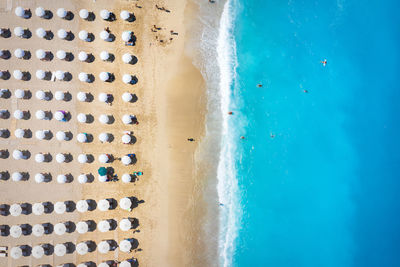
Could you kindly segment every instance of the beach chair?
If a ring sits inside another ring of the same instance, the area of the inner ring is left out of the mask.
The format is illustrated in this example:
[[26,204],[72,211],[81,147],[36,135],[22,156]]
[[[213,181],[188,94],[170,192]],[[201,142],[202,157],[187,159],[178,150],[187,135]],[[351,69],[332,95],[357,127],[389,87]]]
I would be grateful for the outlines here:
[[0,257],[2,258],[7,257],[7,253],[5,252],[0,252]]

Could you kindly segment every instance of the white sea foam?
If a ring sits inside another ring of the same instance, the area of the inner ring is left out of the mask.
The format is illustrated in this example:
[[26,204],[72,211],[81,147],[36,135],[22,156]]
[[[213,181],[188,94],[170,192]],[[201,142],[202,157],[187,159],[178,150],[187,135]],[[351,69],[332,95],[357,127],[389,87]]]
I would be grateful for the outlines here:
[[236,69],[237,63],[235,39],[233,33],[234,14],[233,5],[233,0],[228,0],[225,4],[220,23],[219,34],[217,44],[217,58],[220,76],[219,82],[220,96],[220,109],[222,116],[222,130],[221,147],[217,173],[218,182],[217,187],[219,202],[223,204],[220,213],[219,253],[220,257],[219,261],[219,265],[224,267],[231,266],[233,256],[235,248],[235,240],[237,237],[240,225],[241,213],[237,175],[235,164],[236,161],[235,156],[237,137],[236,139],[235,127],[230,123],[228,112],[231,107],[232,88],[236,77]]

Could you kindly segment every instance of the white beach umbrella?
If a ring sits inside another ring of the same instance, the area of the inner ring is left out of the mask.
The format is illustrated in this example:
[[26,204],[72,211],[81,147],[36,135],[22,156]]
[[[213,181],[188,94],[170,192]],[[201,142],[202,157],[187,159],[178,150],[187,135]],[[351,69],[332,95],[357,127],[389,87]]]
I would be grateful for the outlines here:
[[99,116],[99,119],[100,123],[105,124],[109,123],[110,119],[109,121],[109,116],[104,114],[103,114]]
[[32,206],[32,210],[33,214],[38,215],[42,215],[44,212],[44,205],[41,203],[34,203]]
[[107,263],[107,262],[103,262],[97,265],[99,266],[96,267],[110,267],[112,266]]
[[77,138],[78,142],[83,143],[87,142],[87,135],[83,133],[79,133],[77,136]]
[[106,61],[110,59],[110,54],[106,51],[102,51],[100,54],[100,58],[104,61]]
[[35,11],[36,16],[41,17],[45,16],[45,12],[46,13],[44,9],[45,8],[39,7],[37,7]]
[[[43,183],[45,179],[45,176],[41,173],[37,173],[35,176],[35,182],[38,183]],[[35,158],[36,160],[36,157]]]
[[132,32],[130,31],[124,31],[122,34],[122,40],[125,42],[127,42],[131,40]]
[[57,176],[57,182],[61,184],[63,184],[67,182],[67,178],[66,175],[61,174]]
[[21,99],[25,97],[25,91],[21,89],[16,89],[14,93],[14,94],[17,99]]
[[64,39],[67,38],[68,34],[66,30],[62,29],[60,29],[57,31],[57,35],[60,39]]
[[105,93],[100,93],[98,97],[98,100],[101,102],[107,103],[108,101],[108,95]]
[[14,118],[18,120],[19,120],[23,119],[24,115],[24,112],[20,110],[15,110],[13,114]]
[[130,165],[132,163],[132,159],[128,156],[124,156],[121,158],[121,162],[125,165]]
[[25,15],[25,11],[21,6],[17,6],[15,9],[15,15],[19,17],[24,17]]
[[63,202],[56,202],[54,206],[54,211],[58,214],[62,214],[66,212],[66,204]]
[[120,15],[121,19],[126,20],[128,20],[129,19],[131,15],[128,11],[124,10],[122,11],[121,11]]
[[58,131],[56,134],[56,139],[59,141],[63,141],[67,140],[67,136],[65,132],[63,131]]
[[108,142],[109,140],[109,134],[107,133],[100,133],[99,136],[99,140],[102,142]]
[[82,102],[86,101],[87,98],[86,93],[82,92],[78,92],[77,95],[77,99]]
[[100,17],[104,20],[108,20],[110,18],[111,14],[111,12],[105,9],[104,9],[100,11]]
[[24,57],[25,55],[25,51],[23,49],[17,48],[14,52],[14,56],[20,59]]
[[89,75],[86,73],[82,72],[80,73],[79,73],[78,77],[81,82],[89,82]]
[[40,38],[44,38],[46,36],[46,32],[43,28],[40,28],[36,29],[36,35]]
[[35,224],[32,228],[32,234],[37,237],[40,237],[44,235],[45,230],[43,226],[44,225],[39,224]]
[[122,80],[125,84],[129,84],[131,83],[133,78],[132,79],[132,75],[128,74],[124,74],[122,78]]
[[54,118],[59,121],[61,121],[65,118],[64,114],[60,111],[56,111],[54,115]]
[[78,122],[82,123],[86,123],[87,119],[87,118],[86,114],[82,113],[79,113],[77,116],[77,118]]
[[87,60],[88,58],[88,54],[86,52],[82,51],[80,53],[79,51],[78,58],[81,62],[82,60],[82,62]]
[[41,70],[37,70],[36,73],[36,75],[37,79],[42,80],[46,77],[46,75],[45,71]]
[[15,238],[19,238],[22,234],[22,228],[18,225],[13,225],[12,227],[11,225],[9,232],[10,230],[10,233],[11,237]]
[[110,246],[108,242],[106,241],[101,241],[98,245],[98,251],[103,254],[104,254],[110,251]]
[[24,156],[22,151],[18,150],[14,150],[13,153],[13,158],[17,160],[22,159]]
[[84,164],[82,163],[86,163],[88,162],[88,158],[86,154],[80,154],[78,157],[78,162]]
[[13,259],[18,259],[22,257],[23,253],[21,248],[19,247],[13,247],[12,249],[11,247],[10,254]]
[[54,251],[55,255],[60,257],[64,256],[67,252],[67,248],[65,244],[57,244],[56,246],[55,244]]
[[131,250],[132,246],[131,242],[128,240],[122,240],[119,245],[119,247],[120,251],[128,253]]
[[37,112],[36,110],[35,116],[37,119],[42,120],[46,119],[46,113],[42,110],[38,110]]
[[88,19],[89,15],[89,11],[86,9],[81,9],[79,12],[79,16],[83,19]]
[[107,40],[110,38],[110,33],[104,30],[102,31],[101,31],[99,35],[101,39],[106,41]]
[[64,80],[65,76],[65,72],[60,70],[57,70],[55,73],[56,79],[60,80]]
[[23,37],[23,36],[25,32],[25,30],[21,27],[15,27],[14,30],[14,34],[19,37]]
[[132,267],[132,264],[129,262],[125,260],[126,261],[122,261],[119,265],[119,267]]
[[111,228],[111,227],[110,223],[106,220],[103,220],[99,222],[97,226],[98,230],[101,232],[106,232],[110,230]]
[[40,100],[46,100],[46,93],[44,91],[40,90],[38,90],[35,94],[36,98]]
[[65,96],[65,93],[62,91],[56,91],[55,94],[55,99],[59,101],[60,101],[64,100]]
[[64,50],[58,50],[56,53],[57,58],[61,60],[64,60],[66,58],[67,54]]
[[110,78],[110,73],[106,72],[101,72],[99,75],[100,80],[104,82],[108,81]]
[[67,229],[66,228],[65,224],[63,223],[58,223],[54,225],[54,230],[55,234],[60,235],[61,235],[65,234]]
[[42,49],[37,49],[35,53],[37,58],[41,60],[42,58],[43,60],[46,56],[46,52]]
[[41,258],[45,255],[43,247],[41,245],[37,245],[32,248],[32,256],[37,259]]
[[35,157],[35,161],[38,163],[43,163],[45,161],[45,157],[44,154],[40,153],[38,154],[36,154]]
[[42,140],[46,137],[46,133],[50,132],[47,130],[39,130],[35,132],[35,137],[40,140]]
[[19,172],[14,172],[12,175],[12,180],[15,181],[21,181],[23,179],[23,175]]
[[121,137],[122,143],[126,144],[130,144],[132,139],[130,135],[129,134],[125,134]]
[[14,134],[16,138],[23,138],[25,134],[25,130],[19,128],[15,130]]
[[124,94],[123,92],[122,99],[124,102],[128,102],[132,101],[133,97],[131,93],[125,92]]
[[102,154],[100,155],[99,155],[98,159],[100,163],[108,163],[109,161],[109,156],[108,158],[107,154]]
[[105,175],[100,176],[99,174],[98,179],[100,182],[106,182],[107,180],[107,176]]
[[89,206],[87,200],[80,200],[76,203],[76,207],[77,211],[83,213],[83,212],[87,212],[89,208]]
[[83,174],[80,174],[78,177],[78,182],[81,184],[87,183],[88,182],[88,178],[87,175]]
[[22,214],[22,208],[20,204],[12,204],[9,209],[9,211],[12,216],[16,217]]
[[108,200],[107,199],[103,199],[99,201],[98,202],[98,206],[99,210],[104,211],[105,211],[109,210],[110,206],[110,204]]
[[132,117],[132,115],[126,114],[124,116],[123,114],[122,120],[124,124],[131,124],[133,122]]
[[126,183],[130,183],[132,180],[132,178],[130,174],[125,173],[125,174],[122,175],[122,182]]
[[88,224],[86,223],[88,222],[80,221],[82,222],[78,222],[76,226],[76,229],[79,234],[83,234],[87,232],[88,232],[89,228]]
[[61,8],[57,9],[57,16],[61,18],[65,18],[67,16],[67,12],[64,8]]
[[128,210],[130,210],[132,206],[132,202],[129,198],[125,197],[125,198],[120,199],[119,205],[121,209]]
[[80,37],[78,38],[84,41],[88,41],[89,33],[87,31],[83,30],[81,30],[78,35]]
[[76,250],[79,255],[84,255],[88,253],[89,249],[86,243],[84,242],[82,242],[78,244],[77,243]]
[[14,70],[13,73],[13,77],[18,80],[21,80],[23,77],[23,73],[19,70]]
[[59,152],[56,156],[56,160],[58,163],[62,163],[65,162],[66,158],[64,154],[60,153]]
[[122,57],[123,62],[127,64],[131,62],[133,58],[131,54],[127,53],[125,53]]
[[122,231],[127,231],[131,229],[132,228],[132,224],[130,220],[125,218],[123,219],[119,222],[119,226]]

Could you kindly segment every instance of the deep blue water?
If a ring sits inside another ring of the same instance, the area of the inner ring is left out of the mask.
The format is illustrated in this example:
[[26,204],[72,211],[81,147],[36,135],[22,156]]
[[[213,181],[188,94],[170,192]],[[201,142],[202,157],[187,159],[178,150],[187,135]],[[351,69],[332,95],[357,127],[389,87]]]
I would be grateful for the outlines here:
[[[400,85],[399,57],[400,39],[400,1],[354,1],[247,0],[232,0],[232,11],[236,14],[234,28],[238,64],[232,98],[233,122],[248,121],[239,134],[247,138],[243,140],[238,137],[237,172],[243,214],[232,260],[231,266],[313,267],[328,266],[336,267],[357,266],[400,266],[400,203],[399,198],[400,174]],[[319,62],[324,59],[328,62],[325,67]],[[262,82],[263,88],[256,87]]]

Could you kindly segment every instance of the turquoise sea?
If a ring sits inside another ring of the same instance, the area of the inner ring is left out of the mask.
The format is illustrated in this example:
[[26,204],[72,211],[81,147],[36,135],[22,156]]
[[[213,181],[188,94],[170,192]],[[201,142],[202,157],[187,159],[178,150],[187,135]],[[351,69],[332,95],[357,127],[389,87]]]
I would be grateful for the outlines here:
[[[400,85],[399,57],[400,41],[400,2],[392,0],[383,1],[329,0],[322,1],[292,0],[227,0],[220,22],[217,52],[220,71],[220,83],[222,126],[221,154],[218,169],[218,196],[221,203],[220,213],[219,266],[328,267],[390,267],[400,266]],[[321,61],[328,60],[325,67]]]

